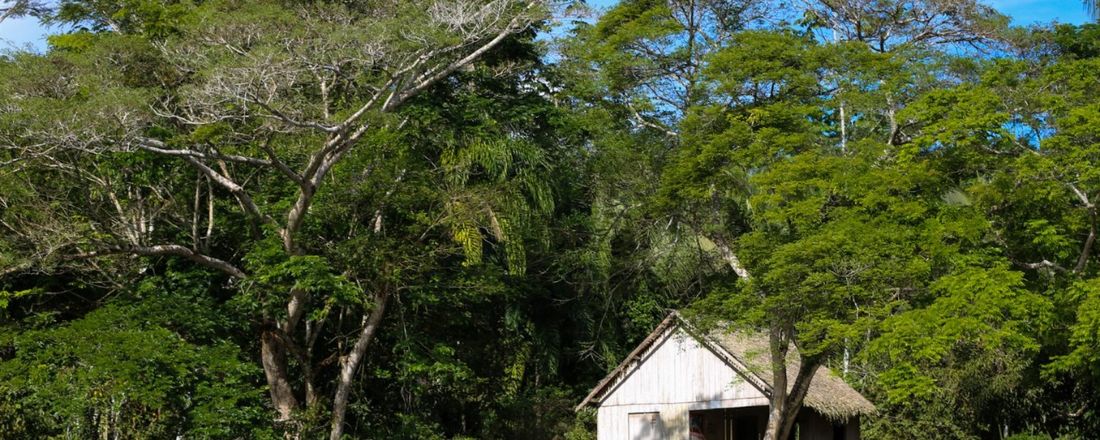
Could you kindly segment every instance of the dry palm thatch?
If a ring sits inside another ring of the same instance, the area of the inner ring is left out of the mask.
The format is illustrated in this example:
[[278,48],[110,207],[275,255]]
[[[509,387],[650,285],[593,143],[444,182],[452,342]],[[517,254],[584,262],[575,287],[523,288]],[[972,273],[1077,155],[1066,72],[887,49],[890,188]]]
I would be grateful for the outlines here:
[[[804,405],[832,420],[846,420],[856,416],[869,414],[875,411],[875,406],[825,366],[820,366],[815,373],[804,401]],[[769,353],[769,338],[766,332],[730,331],[717,330],[710,332],[707,338],[748,367],[747,373],[754,375],[764,383],[767,389],[766,393],[770,394],[773,381],[771,373],[771,357]],[[789,350],[787,357],[788,386],[793,386],[800,364],[799,355],[796,350]]]

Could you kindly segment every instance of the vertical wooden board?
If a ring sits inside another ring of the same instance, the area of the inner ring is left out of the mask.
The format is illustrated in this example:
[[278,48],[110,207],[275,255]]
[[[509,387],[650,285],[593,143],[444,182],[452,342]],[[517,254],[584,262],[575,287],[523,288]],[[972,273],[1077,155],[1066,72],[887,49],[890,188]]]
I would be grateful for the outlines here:
[[597,440],[623,440],[619,434],[620,430],[618,430],[615,422],[617,413],[616,407],[600,407],[597,411]]

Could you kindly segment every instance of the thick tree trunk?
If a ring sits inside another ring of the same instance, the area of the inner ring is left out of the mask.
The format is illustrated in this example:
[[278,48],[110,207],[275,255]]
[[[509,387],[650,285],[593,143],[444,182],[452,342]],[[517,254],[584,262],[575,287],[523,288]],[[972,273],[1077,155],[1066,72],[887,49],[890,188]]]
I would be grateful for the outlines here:
[[341,367],[333,403],[332,422],[330,434],[330,440],[340,440],[343,434],[344,421],[354,375],[360,364],[373,337],[376,333],[385,311],[389,296],[388,292],[384,291],[377,295],[375,302],[375,307],[368,315],[364,317],[361,332],[356,342],[347,356],[341,358]]
[[782,404],[784,402],[773,399],[769,408],[768,420],[763,440],[777,440],[786,437],[780,437],[779,431],[781,430],[782,418],[784,411]]
[[261,361],[269,388],[273,405],[277,413],[277,422],[287,422],[291,420],[294,412],[298,408],[299,404],[290,382],[287,364],[287,352],[284,342],[279,338],[274,329],[265,329],[261,336]]
[[786,409],[787,397],[787,379],[786,356],[789,343],[778,328],[772,328],[769,332],[769,350],[772,366],[772,386],[768,419],[764,436],[764,440],[774,440],[787,439],[782,434],[782,429],[785,424],[784,417],[787,413]]
[[772,365],[772,373],[773,377],[768,420],[765,433],[764,440],[785,440],[790,438],[794,426],[815,373],[819,365],[816,361],[801,360],[793,385],[788,385],[788,368],[786,360],[788,352],[791,346],[791,341],[785,332],[772,328],[769,337],[769,348]]
[[790,438],[794,424],[800,411],[801,411],[805,397],[808,392],[810,384],[818,367],[816,363],[808,362],[803,362],[800,366],[795,381],[786,397],[787,400],[784,406],[785,413],[783,415],[778,438],[783,439]]

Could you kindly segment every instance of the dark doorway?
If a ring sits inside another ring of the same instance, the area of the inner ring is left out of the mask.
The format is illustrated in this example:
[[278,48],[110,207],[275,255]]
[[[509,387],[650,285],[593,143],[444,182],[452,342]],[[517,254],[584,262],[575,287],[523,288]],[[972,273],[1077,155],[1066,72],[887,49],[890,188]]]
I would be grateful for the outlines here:
[[846,425],[837,423],[833,423],[833,431],[832,440],[845,440],[847,436],[846,429]]
[[766,424],[767,411],[766,407],[751,407],[747,408],[702,410],[690,412],[692,440],[760,440],[763,436],[763,431]]

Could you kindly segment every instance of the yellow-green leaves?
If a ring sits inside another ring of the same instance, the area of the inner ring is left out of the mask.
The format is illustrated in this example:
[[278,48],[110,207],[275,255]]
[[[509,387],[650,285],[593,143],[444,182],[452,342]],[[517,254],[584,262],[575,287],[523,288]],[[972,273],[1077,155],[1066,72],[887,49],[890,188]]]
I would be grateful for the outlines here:
[[1070,329],[1068,353],[1055,357],[1050,364],[1044,366],[1044,375],[1052,378],[1082,376],[1094,378],[1100,376],[1100,278],[1092,278],[1079,281],[1068,287],[1067,294],[1070,300],[1062,305],[1068,306],[1076,304],[1075,321]]
[[498,248],[510,273],[521,276],[526,270],[526,247],[538,230],[539,220],[552,213],[554,208],[554,198],[546,179],[549,163],[541,150],[531,143],[520,139],[502,139],[486,140],[476,139],[444,151],[441,161],[451,188],[451,198],[446,205],[446,220],[450,225],[453,240],[462,247],[466,265],[470,266],[482,263],[485,243]]

